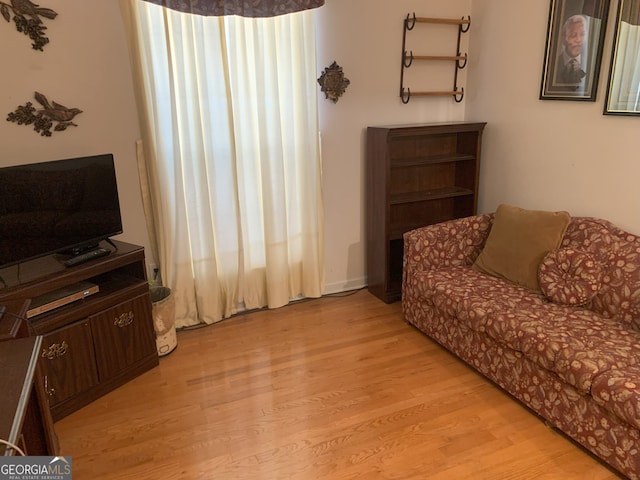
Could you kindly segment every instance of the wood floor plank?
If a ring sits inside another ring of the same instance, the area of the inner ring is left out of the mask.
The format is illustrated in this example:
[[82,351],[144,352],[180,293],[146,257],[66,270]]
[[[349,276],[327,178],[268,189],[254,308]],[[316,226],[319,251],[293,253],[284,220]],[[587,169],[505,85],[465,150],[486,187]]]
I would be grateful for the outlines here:
[[283,308],[241,315],[209,327],[178,332],[178,349],[160,361],[159,366],[56,423],[62,454],[73,456],[74,479],[91,479],[339,480],[362,479],[566,479],[611,480],[619,477],[569,441],[543,424],[537,417],[404,321],[400,303],[386,305],[364,290],[353,295],[330,297],[297,303]]

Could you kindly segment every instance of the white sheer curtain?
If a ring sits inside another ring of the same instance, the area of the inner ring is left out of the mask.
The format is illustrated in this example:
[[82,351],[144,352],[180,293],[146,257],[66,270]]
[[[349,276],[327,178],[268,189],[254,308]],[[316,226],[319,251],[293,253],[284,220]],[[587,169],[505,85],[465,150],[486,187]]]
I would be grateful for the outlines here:
[[640,110],[640,26],[631,24],[624,21],[620,23],[617,41],[618,43],[616,50],[618,52],[614,60],[612,82],[610,88],[609,108],[612,110],[629,111],[636,111]]
[[143,143],[140,148],[141,178],[149,180],[143,189],[164,284],[172,288],[176,301],[177,327],[215,322],[244,308],[277,307],[288,303],[292,298],[321,296],[324,283],[323,219],[317,109],[314,12],[306,11],[272,18],[206,17],[175,12],[146,2],[121,0],[125,22],[130,34],[143,128]]

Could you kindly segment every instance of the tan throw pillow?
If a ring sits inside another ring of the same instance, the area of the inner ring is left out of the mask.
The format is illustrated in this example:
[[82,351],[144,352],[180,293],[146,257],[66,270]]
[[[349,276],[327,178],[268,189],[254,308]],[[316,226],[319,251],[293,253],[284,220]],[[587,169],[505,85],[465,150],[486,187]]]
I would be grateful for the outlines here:
[[558,248],[571,217],[567,211],[554,212],[527,210],[518,207],[502,204],[497,209],[491,231],[487,239],[485,246],[474,264],[475,269],[488,274],[505,279],[534,291],[540,291],[538,280],[538,268],[545,255],[550,251]]

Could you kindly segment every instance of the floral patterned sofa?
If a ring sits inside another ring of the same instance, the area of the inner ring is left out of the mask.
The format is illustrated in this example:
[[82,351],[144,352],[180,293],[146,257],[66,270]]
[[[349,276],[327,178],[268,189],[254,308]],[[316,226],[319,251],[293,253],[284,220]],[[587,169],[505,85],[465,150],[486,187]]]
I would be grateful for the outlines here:
[[496,214],[487,214],[440,223],[405,233],[402,296],[403,312],[407,321],[432,338],[620,473],[632,479],[640,478],[640,239],[604,220],[584,217],[570,218],[557,247],[546,253],[537,266],[540,292],[479,270],[475,266],[494,224]]

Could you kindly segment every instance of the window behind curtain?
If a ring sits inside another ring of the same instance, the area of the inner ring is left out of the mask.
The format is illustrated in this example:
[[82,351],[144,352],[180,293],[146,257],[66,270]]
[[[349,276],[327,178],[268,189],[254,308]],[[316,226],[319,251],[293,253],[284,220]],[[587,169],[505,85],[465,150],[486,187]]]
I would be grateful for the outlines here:
[[320,296],[324,283],[319,143],[318,139],[314,16],[312,10],[272,18],[206,17],[175,12],[144,2],[133,3],[137,20],[140,67],[149,126],[148,155],[153,159],[154,207],[161,222],[157,227],[164,274],[184,302],[177,316],[186,325],[219,320],[243,307],[279,306],[298,296]]

